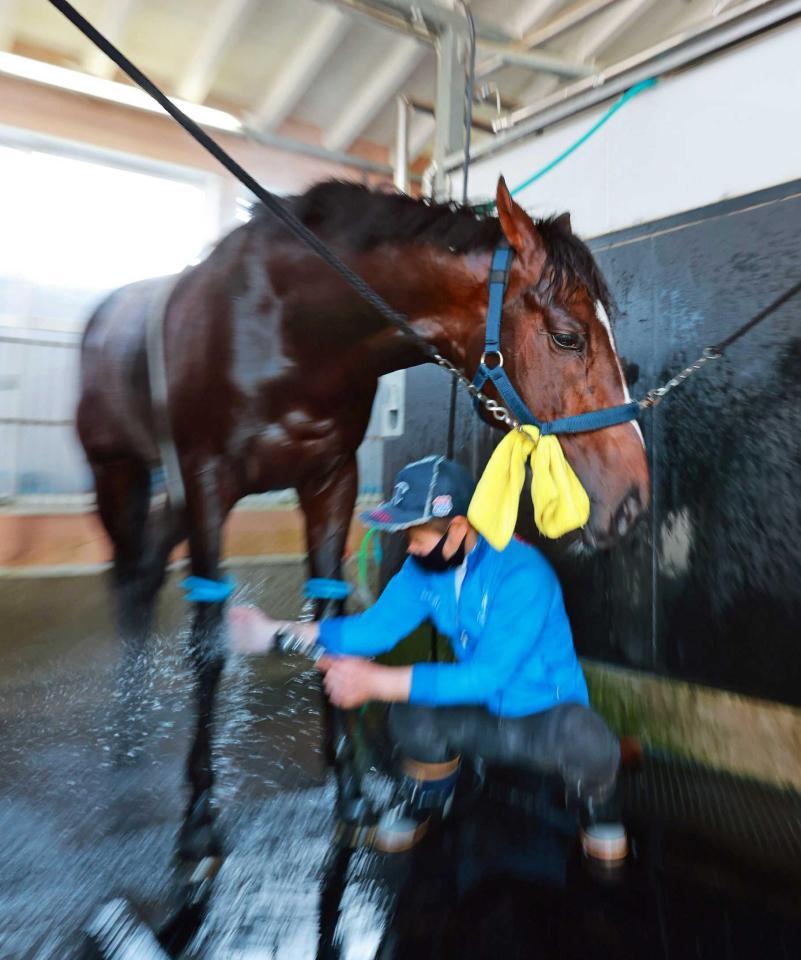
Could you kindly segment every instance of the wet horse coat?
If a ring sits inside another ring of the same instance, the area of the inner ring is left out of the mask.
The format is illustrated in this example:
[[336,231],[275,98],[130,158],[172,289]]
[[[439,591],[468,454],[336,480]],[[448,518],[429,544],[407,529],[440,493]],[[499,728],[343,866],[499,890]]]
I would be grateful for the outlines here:
[[[150,509],[150,472],[160,459],[157,422],[148,375],[147,323],[159,282],[146,280],[111,293],[91,317],[83,341],[78,431],[94,474],[99,514],[114,544],[114,576],[119,632],[132,658],[141,650],[152,625],[153,609],[171,547],[188,537],[193,575],[219,580],[222,523],[237,500],[250,493],[295,487],[305,518],[311,576],[339,578],[345,540],[357,493],[356,451],[364,436],[379,375],[423,362],[419,346],[387,325],[342,280],[261,209],[250,222],[222,239],[205,260],[178,277],[164,310],[164,344],[170,425],[186,495],[184,506]],[[544,420],[622,403],[626,392],[608,324],[602,322],[611,309],[607,288],[586,247],[572,234],[567,218],[534,222],[512,201],[502,180],[497,195],[498,218],[331,181],[287,201],[294,212],[444,355],[472,375],[480,360],[487,301],[487,273],[493,248],[504,235],[515,251],[504,307],[503,347],[507,371],[524,401]],[[589,494],[593,510],[584,536],[592,544],[608,545],[628,530],[648,502],[648,471],[641,437],[631,423],[563,438],[564,449]],[[211,736],[214,697],[223,662],[222,603],[197,604],[190,642],[197,678],[198,726],[187,764],[191,793],[180,844],[182,854],[192,859],[217,851],[211,807],[213,779]],[[348,753],[337,758],[341,815],[356,818],[361,794]]]

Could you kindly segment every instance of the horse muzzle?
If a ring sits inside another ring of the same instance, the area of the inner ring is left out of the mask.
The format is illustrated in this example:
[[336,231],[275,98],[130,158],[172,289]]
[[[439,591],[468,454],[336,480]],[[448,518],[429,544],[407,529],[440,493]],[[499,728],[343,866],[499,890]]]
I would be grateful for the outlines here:
[[609,549],[628,537],[646,512],[647,508],[643,503],[640,488],[631,487],[613,510],[604,514],[596,519],[598,512],[595,504],[592,504],[589,523],[582,529],[582,542],[589,548],[603,550]]

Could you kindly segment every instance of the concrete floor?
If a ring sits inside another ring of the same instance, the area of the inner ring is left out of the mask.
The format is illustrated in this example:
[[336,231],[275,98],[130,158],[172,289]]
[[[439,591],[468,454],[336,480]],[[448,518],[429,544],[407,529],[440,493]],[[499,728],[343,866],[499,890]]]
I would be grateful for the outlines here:
[[[344,854],[333,842],[333,784],[325,775],[320,753],[320,705],[317,678],[300,663],[275,658],[258,662],[233,660],[226,669],[219,702],[217,743],[219,816],[229,849],[206,909],[194,915],[183,956],[205,960],[301,960],[318,957],[346,960],[454,958],[664,958],[668,960],[801,957],[801,868],[795,855],[763,857],[731,836],[709,831],[683,807],[654,803],[660,761],[648,759],[645,772],[625,774],[634,857],[617,873],[594,870],[577,852],[573,821],[548,807],[547,796],[493,777],[482,795],[458,806],[453,818],[412,854],[387,858],[365,850]],[[191,680],[182,658],[182,604],[173,583],[166,589],[151,671],[129,719],[145,733],[137,756],[123,767],[113,761],[126,721],[114,703],[116,651],[101,577],[0,580],[0,838],[0,956],[5,960],[61,960],[79,955],[81,927],[113,896],[126,896],[154,929],[164,925],[176,894],[170,857],[184,799],[182,768],[191,722]],[[297,613],[301,568],[285,565],[234,570],[245,596],[286,616]],[[379,794],[388,784],[375,776],[370,785]]]

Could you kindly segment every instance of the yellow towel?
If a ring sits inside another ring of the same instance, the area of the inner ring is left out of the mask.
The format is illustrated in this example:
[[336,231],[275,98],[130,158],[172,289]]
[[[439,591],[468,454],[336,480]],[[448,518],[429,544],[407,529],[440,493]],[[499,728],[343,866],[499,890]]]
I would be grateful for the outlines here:
[[503,550],[514,534],[525,471],[525,460],[530,457],[533,476],[531,490],[536,526],[546,537],[557,538],[584,525],[589,518],[590,508],[588,495],[566,459],[557,437],[553,435],[541,436],[537,427],[525,424],[521,430],[512,429],[495,449],[477,486],[468,510],[468,520],[496,550]]

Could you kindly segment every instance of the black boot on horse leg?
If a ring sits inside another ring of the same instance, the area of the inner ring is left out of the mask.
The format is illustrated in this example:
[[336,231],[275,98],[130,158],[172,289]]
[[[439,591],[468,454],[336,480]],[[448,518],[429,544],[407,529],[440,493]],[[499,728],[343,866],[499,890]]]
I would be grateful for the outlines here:
[[190,639],[190,655],[195,674],[196,729],[187,761],[187,773],[190,790],[190,796],[179,837],[178,856],[183,861],[198,862],[208,857],[222,857],[222,845],[215,823],[215,816],[212,803],[214,779],[212,748],[215,696],[225,659],[223,648],[223,603],[198,602]]
[[214,770],[212,753],[215,697],[225,660],[224,603],[233,588],[231,582],[220,578],[218,562],[223,513],[213,472],[208,468],[199,474],[194,487],[187,483],[187,508],[189,520],[192,576],[184,583],[188,601],[195,603],[195,616],[190,636],[190,655],[195,675],[196,730],[187,761],[187,774],[190,790],[190,796],[179,837],[178,856],[182,861],[197,862],[223,856],[222,844],[216,828],[213,801]]
[[[362,778],[355,752],[350,730],[354,712],[343,710],[334,706],[323,693],[324,747],[327,763],[334,768],[337,785],[337,814],[341,824],[341,839],[348,844],[358,845],[370,838],[361,836],[363,831],[373,829],[377,821],[377,816],[370,803],[364,796],[362,788]],[[344,601],[327,601],[316,620],[329,616],[341,616],[344,612]],[[339,573],[329,579],[336,581],[342,579]]]
[[[342,559],[355,504],[358,478],[355,456],[324,481],[297,488],[305,519],[311,585],[316,580],[342,582]],[[337,814],[353,842],[358,843],[361,831],[375,826],[376,816],[362,792],[361,777],[348,729],[349,721],[347,712],[335,707],[323,694],[324,745],[327,763],[334,767],[337,783]],[[319,596],[314,601],[314,619],[344,614],[344,598]],[[328,591],[307,590],[307,595]]]

